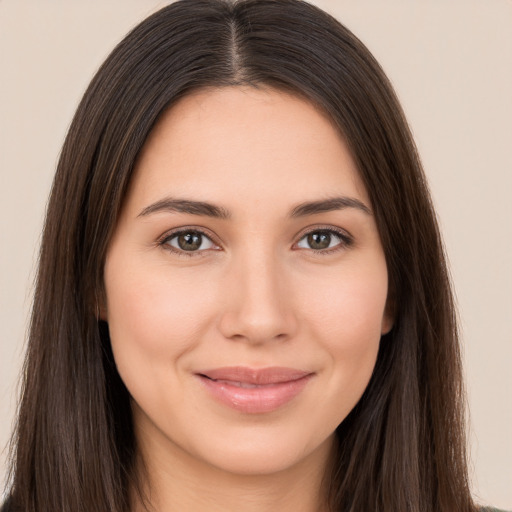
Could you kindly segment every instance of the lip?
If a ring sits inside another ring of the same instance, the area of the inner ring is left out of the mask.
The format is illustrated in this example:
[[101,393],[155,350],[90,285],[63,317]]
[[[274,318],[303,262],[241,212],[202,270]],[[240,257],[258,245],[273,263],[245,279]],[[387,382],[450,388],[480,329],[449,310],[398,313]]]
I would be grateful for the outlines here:
[[246,367],[225,367],[200,371],[195,374],[211,395],[218,401],[241,412],[253,414],[259,414],[271,412],[280,408],[295,398],[304,388],[315,373],[292,368],[282,367],[270,367],[259,369],[254,369]]

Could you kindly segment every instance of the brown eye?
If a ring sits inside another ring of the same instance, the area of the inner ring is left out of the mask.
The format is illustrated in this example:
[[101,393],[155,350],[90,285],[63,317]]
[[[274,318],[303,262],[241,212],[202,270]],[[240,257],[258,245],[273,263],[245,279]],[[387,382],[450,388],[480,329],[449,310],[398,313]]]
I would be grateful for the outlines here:
[[329,248],[331,241],[331,235],[326,232],[315,232],[307,235],[307,242],[310,248],[315,249],[324,249]]
[[333,230],[315,230],[317,231],[312,231],[303,236],[298,242],[297,247],[305,249],[310,249],[316,251],[322,251],[322,250],[340,248],[350,245],[351,240],[348,236]]
[[215,247],[212,241],[204,234],[198,231],[185,231],[176,233],[166,239],[164,243],[171,246],[173,249],[189,252],[196,252],[202,250],[206,250]]

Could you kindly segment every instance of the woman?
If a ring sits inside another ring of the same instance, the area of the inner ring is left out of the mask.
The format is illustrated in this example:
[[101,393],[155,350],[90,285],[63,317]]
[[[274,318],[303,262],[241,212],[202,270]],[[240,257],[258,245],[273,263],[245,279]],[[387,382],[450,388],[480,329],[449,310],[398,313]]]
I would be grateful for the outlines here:
[[414,144],[390,84],[368,50],[347,30],[318,9],[299,1],[257,1],[242,2],[188,1],[175,3],[145,20],[118,45],[93,80],[80,105],[63,148],[51,196],[43,240],[13,462],[9,510],[230,510],[475,511],[467,484],[460,359],[451,293],[438,230]]

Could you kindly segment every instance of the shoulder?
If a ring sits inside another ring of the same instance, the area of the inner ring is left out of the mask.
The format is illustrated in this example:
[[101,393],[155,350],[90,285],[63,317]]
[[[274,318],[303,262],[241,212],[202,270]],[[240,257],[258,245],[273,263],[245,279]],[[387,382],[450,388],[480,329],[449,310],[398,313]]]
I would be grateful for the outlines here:
[[481,507],[479,510],[479,512],[508,512],[504,510],[491,507]]

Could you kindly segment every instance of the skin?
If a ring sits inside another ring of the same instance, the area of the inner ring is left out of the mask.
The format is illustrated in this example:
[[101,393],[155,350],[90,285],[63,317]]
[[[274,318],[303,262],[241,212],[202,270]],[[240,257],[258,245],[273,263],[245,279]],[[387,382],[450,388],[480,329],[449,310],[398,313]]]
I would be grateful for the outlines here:
[[[335,429],[359,400],[373,372],[381,335],[391,328],[392,318],[387,312],[388,275],[382,247],[368,197],[346,145],[327,117],[301,98],[271,89],[230,87],[200,91],[181,100],[165,113],[148,139],[137,164],[132,183],[107,255],[105,270],[106,301],[101,314],[108,323],[117,368],[133,399],[133,413],[140,454],[144,464],[143,485],[155,510],[216,510],[308,512],[322,510],[322,480],[332,447]],[[281,365],[313,373],[303,390],[285,405],[269,413],[249,414],[216,401],[195,375],[198,370],[228,366],[265,367]],[[230,218],[220,218],[154,207],[167,198],[210,202],[230,212]],[[289,213],[300,203],[347,196],[368,208],[350,207],[292,217]],[[183,251],[172,231],[177,229],[206,232],[197,251]],[[328,248],[312,247],[306,233],[341,229],[342,236],[331,233]],[[142,506],[135,496],[134,511]]]

